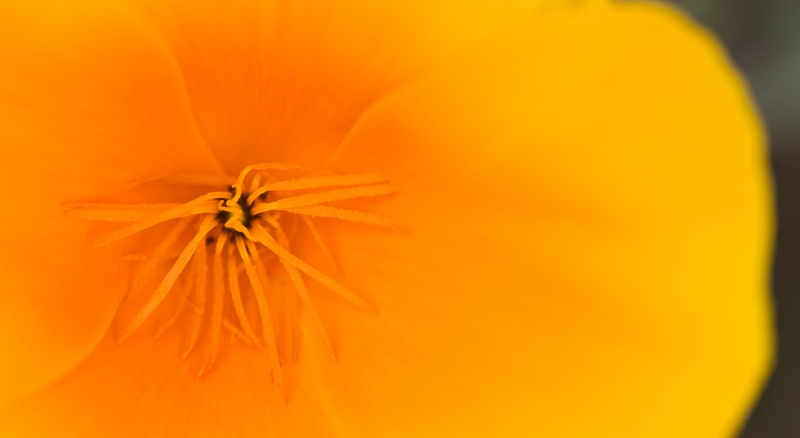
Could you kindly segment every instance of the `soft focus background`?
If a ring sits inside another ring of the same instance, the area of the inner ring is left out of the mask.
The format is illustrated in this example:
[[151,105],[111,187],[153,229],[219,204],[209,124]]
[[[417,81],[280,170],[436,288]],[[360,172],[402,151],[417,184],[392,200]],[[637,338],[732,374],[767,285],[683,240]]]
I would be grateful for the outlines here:
[[800,0],[670,0],[713,30],[729,49],[732,57],[748,79],[769,129],[771,140],[771,156],[777,193],[778,215],[778,234],[773,271],[773,293],[776,309],[779,341],[777,366],[769,384],[741,434],[741,438],[800,438]]

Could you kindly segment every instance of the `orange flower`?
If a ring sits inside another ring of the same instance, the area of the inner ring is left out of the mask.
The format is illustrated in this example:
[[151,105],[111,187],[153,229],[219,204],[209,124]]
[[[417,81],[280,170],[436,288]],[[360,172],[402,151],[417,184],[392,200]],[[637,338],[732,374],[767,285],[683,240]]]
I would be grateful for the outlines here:
[[772,223],[763,134],[744,87],[712,39],[665,7],[597,1],[338,1],[30,0],[5,3],[0,14],[0,130],[4,168],[0,180],[9,196],[0,256],[0,353],[0,437],[592,436],[725,436],[734,433],[761,385],[771,360],[771,332],[766,272]]

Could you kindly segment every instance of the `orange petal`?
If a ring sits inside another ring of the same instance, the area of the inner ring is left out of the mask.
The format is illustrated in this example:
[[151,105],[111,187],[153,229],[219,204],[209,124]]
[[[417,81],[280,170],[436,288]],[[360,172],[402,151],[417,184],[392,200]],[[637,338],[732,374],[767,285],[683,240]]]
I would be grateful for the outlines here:
[[179,206],[181,204],[143,204],[139,205],[133,204],[69,204],[64,206],[64,210],[71,216],[91,220],[119,222],[136,222],[144,220],[157,214]]
[[17,405],[0,416],[0,437],[56,437],[61,438],[98,437],[138,438],[145,437],[226,437],[249,438],[278,437],[336,437],[335,433],[317,393],[318,389],[313,378],[298,379],[295,368],[285,370],[293,383],[288,405],[284,406],[270,381],[269,366],[264,350],[251,347],[224,348],[212,371],[198,380],[197,375],[203,361],[201,356],[193,355],[181,361],[182,335],[170,330],[162,339],[154,340],[148,336],[136,336],[117,346],[109,338],[81,365],[45,392]]
[[194,128],[181,77],[168,51],[134,15],[113,1],[44,2],[23,0],[3,2],[0,20],[0,130],[1,187],[14,192],[0,221],[4,232],[0,240],[0,325],[0,405],[48,382],[84,358],[105,332],[128,283],[119,249],[92,249],[94,240],[103,226],[67,216],[61,205],[80,202],[151,203],[144,195],[120,192],[124,182],[179,168],[210,172],[219,170]]
[[424,82],[385,101],[364,118],[330,166],[338,171],[382,173],[401,186],[399,195],[367,206],[414,228],[407,236],[338,221],[321,230],[335,250],[348,283],[372,296],[382,314],[369,316],[343,305],[313,283],[309,284],[342,361],[327,364],[322,347],[306,335],[297,368],[287,373],[288,406],[283,409],[270,387],[263,352],[232,347],[213,372],[197,384],[191,362],[178,363],[178,335],[160,344],[139,335],[120,347],[104,345],[72,375],[3,416],[0,436],[349,436],[478,436],[651,436],[654,429],[665,436],[730,436],[758,384],[770,356],[764,273],[769,222],[761,133],[741,87],[713,44],[679,19],[655,6],[604,6],[557,13],[538,23],[528,40],[501,45],[453,75]]
[[494,1],[361,0],[283,1],[240,0],[221,2],[199,2],[192,0],[129,0],[142,9],[178,59],[197,120],[204,136],[232,174],[247,165],[274,160],[315,165],[325,158],[338,144],[363,110],[380,97],[422,71],[443,65],[475,46],[517,23],[533,9],[566,0]]
[[712,39],[677,14],[659,5],[600,4],[556,12],[532,24],[530,33],[501,44],[471,62],[454,66],[452,74],[433,77],[387,98],[362,119],[328,168],[336,172],[373,172],[386,175],[401,189],[393,198],[375,203],[353,203],[408,224],[414,231],[406,236],[336,221],[325,230],[352,290],[369,294],[382,312],[377,318],[320,302],[328,311],[341,363],[301,361],[311,374],[320,374],[326,402],[344,436],[380,436],[388,430],[399,436],[732,436],[756,397],[771,362],[772,338],[767,288],[772,220],[763,133],[744,86]]

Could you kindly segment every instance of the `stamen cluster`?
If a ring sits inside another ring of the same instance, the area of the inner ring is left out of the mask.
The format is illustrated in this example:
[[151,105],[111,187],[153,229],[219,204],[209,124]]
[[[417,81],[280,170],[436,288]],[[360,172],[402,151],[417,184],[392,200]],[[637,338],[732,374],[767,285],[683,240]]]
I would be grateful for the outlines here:
[[[311,217],[329,217],[403,231],[407,229],[396,221],[369,213],[326,206],[321,204],[348,199],[386,195],[396,191],[383,176],[373,174],[339,175],[302,166],[279,163],[268,163],[246,167],[233,183],[226,177],[192,174],[164,175],[129,184],[128,188],[162,184],[217,185],[224,180],[230,190],[211,192],[183,204],[118,205],[114,204],[73,204],[66,207],[69,214],[91,220],[135,222],[103,239],[97,245],[106,245],[167,221],[177,221],[155,248],[138,274],[131,289],[131,295],[141,289],[158,264],[167,259],[186,231],[193,227],[197,229],[148,301],[126,328],[119,340],[123,341],[136,331],[160,305],[182,275],[186,280],[178,305],[171,318],[158,330],[157,337],[173,324],[185,307],[193,310],[184,357],[194,349],[205,321],[206,295],[211,290],[210,346],[199,376],[208,372],[215,362],[223,328],[247,344],[262,347],[266,350],[273,380],[281,398],[285,394],[275,330],[267,298],[270,283],[265,258],[275,256],[291,280],[294,290],[313,322],[332,359],[336,360],[335,350],[307,291],[301,271],[365,312],[376,313],[375,309],[341,284],[292,254],[290,250],[290,239],[282,225],[282,214],[299,217],[312,235],[320,251],[336,270],[336,264],[312,221]],[[243,268],[261,319],[261,334],[257,335],[246,316],[239,279]],[[279,171],[304,171],[314,176],[283,180],[272,174]],[[226,302],[231,304],[237,319],[233,322],[224,317]],[[326,190],[295,195],[294,190]],[[211,284],[207,284],[210,264]]]

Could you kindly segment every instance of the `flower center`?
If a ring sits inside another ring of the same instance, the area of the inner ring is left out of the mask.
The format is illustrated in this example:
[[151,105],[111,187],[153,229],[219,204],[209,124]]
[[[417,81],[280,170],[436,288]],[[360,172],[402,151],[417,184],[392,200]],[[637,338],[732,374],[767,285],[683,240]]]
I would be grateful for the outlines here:
[[[227,201],[223,203],[218,207],[220,210],[215,219],[226,228],[232,230],[239,226],[250,229],[252,225],[253,217],[250,204],[248,206],[246,195],[239,197],[237,201],[233,203],[233,199]],[[230,221],[232,225],[226,225]],[[266,192],[263,196],[266,197]]]
[[[340,175],[303,166],[279,163],[252,165],[244,169],[235,181],[227,177],[191,174],[164,175],[125,185],[129,188],[168,184],[211,186],[228,185],[228,191],[214,191],[182,204],[121,205],[117,204],[71,204],[66,207],[70,215],[92,220],[134,222],[128,226],[105,237],[97,245],[106,245],[167,221],[174,221],[174,225],[149,256],[137,274],[129,295],[139,292],[160,263],[169,260],[176,247],[183,247],[171,268],[140,311],[121,335],[120,342],[128,337],[148,319],[180,279],[184,279],[178,304],[171,318],[158,330],[157,337],[173,324],[185,309],[193,310],[183,357],[194,351],[204,326],[210,332],[206,357],[198,376],[206,374],[215,364],[223,329],[245,343],[265,349],[277,391],[282,398],[285,393],[280,363],[279,338],[290,336],[292,323],[283,318],[278,331],[272,319],[268,297],[283,293],[296,296],[310,317],[332,359],[336,360],[335,351],[305,286],[303,273],[363,311],[377,313],[375,309],[340,283],[292,254],[289,237],[285,230],[287,218],[306,227],[326,261],[338,272],[335,262],[313,222],[314,217],[333,218],[401,231],[408,230],[402,224],[387,218],[364,212],[327,206],[329,202],[391,194],[397,190],[384,177],[372,174]],[[276,259],[291,281],[293,291],[271,291],[267,258]],[[261,333],[257,334],[248,318],[243,297],[248,297],[255,302],[260,320]],[[307,172],[308,176],[292,179],[279,178],[277,174],[284,171]],[[250,288],[241,288],[243,275]]]

